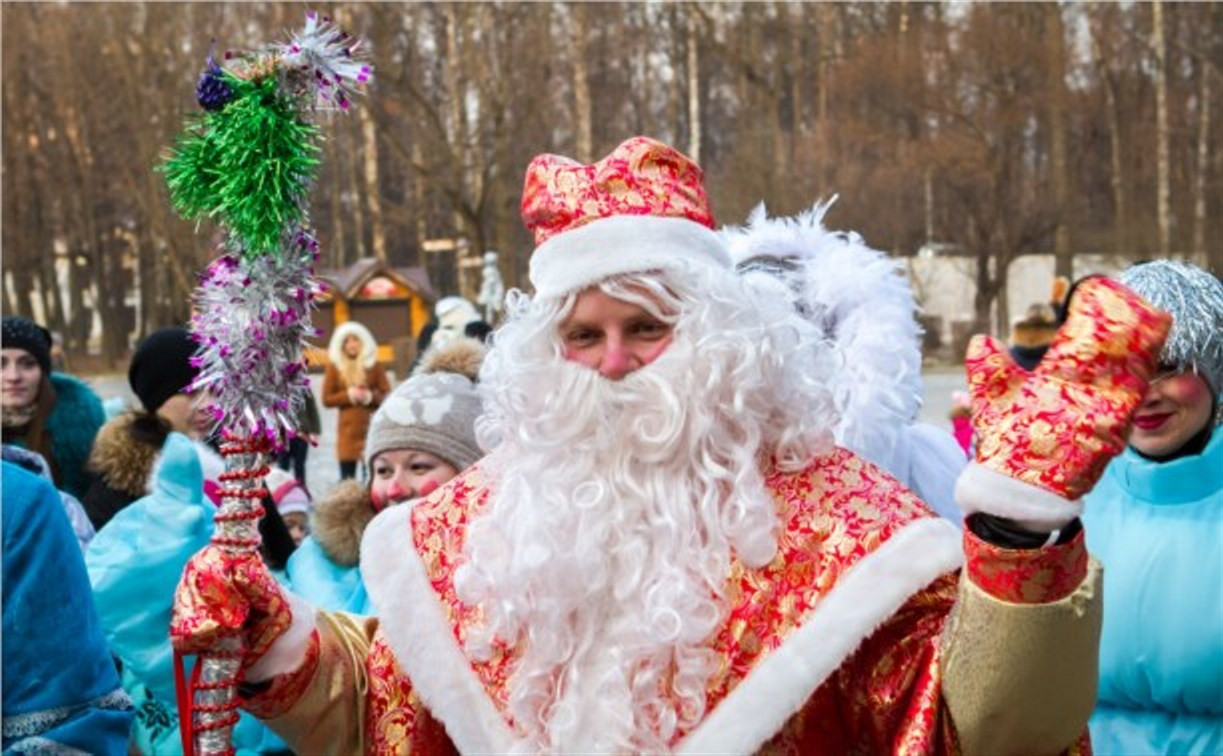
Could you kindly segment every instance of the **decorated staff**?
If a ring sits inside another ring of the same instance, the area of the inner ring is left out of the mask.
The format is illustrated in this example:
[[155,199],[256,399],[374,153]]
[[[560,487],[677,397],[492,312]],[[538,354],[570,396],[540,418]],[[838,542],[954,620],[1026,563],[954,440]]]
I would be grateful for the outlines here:
[[[197,99],[204,112],[191,117],[162,166],[176,211],[187,220],[214,219],[225,228],[224,253],[206,268],[196,293],[192,332],[199,346],[193,361],[200,371],[191,388],[208,392],[226,457],[225,485],[213,541],[219,559],[233,560],[235,568],[259,546],[260,488],[269,452],[282,449],[295,434],[294,418],[310,387],[301,351],[304,338],[315,335],[309,312],[318,286],[312,274],[320,246],[310,231],[307,197],[318,166],[320,127],[312,120],[319,111],[349,110],[354,92],[369,81],[372,69],[361,56],[362,42],[334,25],[329,18],[310,12],[303,29],[288,41],[246,54],[226,53],[224,68],[211,55],[197,86]],[[183,732],[193,730],[195,754],[229,753],[232,729],[238,719],[236,689],[242,659],[249,652],[237,632],[248,620],[246,609],[237,608],[222,621],[201,630],[210,641],[192,678],[190,694],[180,686]]]

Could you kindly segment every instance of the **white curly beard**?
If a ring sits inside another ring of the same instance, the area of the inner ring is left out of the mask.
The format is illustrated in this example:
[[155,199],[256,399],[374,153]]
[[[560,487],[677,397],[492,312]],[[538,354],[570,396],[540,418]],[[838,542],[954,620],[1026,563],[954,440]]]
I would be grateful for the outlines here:
[[471,523],[466,548],[468,560],[455,577],[461,599],[482,609],[487,625],[469,636],[469,651],[477,659],[488,655],[495,644],[522,645],[511,683],[509,710],[523,736],[523,752],[660,752],[705,716],[705,687],[718,662],[703,644],[724,619],[723,589],[733,555],[750,566],[766,565],[776,553],[776,515],[760,471],[769,454],[808,460],[818,444],[819,431],[790,439],[783,430],[788,409],[824,413],[831,401],[805,381],[800,387],[788,382],[781,358],[799,337],[790,327],[763,334],[759,314],[743,323],[745,302],[725,302],[677,323],[673,342],[657,361],[616,382],[604,379],[593,370],[566,361],[540,332],[553,331],[565,308],[523,314],[500,332],[482,378],[486,412],[480,433],[498,442],[484,464],[497,483],[489,509]]

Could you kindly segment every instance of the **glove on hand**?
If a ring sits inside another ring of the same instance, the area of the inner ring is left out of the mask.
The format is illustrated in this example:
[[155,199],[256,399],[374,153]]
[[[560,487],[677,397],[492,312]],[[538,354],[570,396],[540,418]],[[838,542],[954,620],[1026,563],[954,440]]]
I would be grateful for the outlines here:
[[170,631],[172,646],[181,653],[198,653],[210,650],[219,638],[238,635],[244,639],[246,647],[244,667],[256,661],[291,624],[292,614],[285,594],[269,572],[257,552],[236,553],[210,544],[191,558],[187,564],[175,594]]
[[[1104,277],[1084,281],[1075,292],[1066,321],[1039,365],[1029,373],[1013,363],[1006,349],[989,336],[975,336],[968,347],[966,362],[972,404],[972,423],[978,439],[975,461],[979,466],[1046,491],[1072,503],[1092,488],[1110,459],[1124,449],[1131,416],[1142,400],[1172,319],[1120,284]],[[972,507],[964,502],[959,490],[956,497],[967,510],[981,509],[1022,520],[1027,513],[1017,513],[1006,507]],[[1067,510],[1062,522],[1078,514]],[[965,498],[982,499],[979,491]]]

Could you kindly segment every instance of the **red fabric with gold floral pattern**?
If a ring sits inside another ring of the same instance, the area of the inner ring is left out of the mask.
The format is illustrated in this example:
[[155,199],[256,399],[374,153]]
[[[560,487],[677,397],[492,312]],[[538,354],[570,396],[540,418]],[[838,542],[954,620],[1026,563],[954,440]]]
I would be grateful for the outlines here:
[[972,400],[972,421],[978,440],[975,459],[982,466],[1074,501],[1091,489],[1110,459],[1124,449],[1131,415],[1140,403],[1170,324],[1170,317],[1152,307],[1120,283],[1102,277],[1086,280],[1074,293],[1067,319],[1043,359],[1031,373],[1014,364],[1006,350],[989,336],[975,336],[967,349],[966,368]]
[[1067,543],[1038,549],[1009,549],[989,543],[964,528],[965,568],[971,581],[993,597],[1010,603],[1025,604],[1049,603],[1061,600],[1074,592],[1086,580],[1089,559],[1083,531]]
[[284,594],[257,552],[236,553],[215,545],[208,545],[188,561],[174,597],[170,633],[173,648],[182,653],[192,654],[210,651],[220,638],[241,634],[246,642],[246,665],[258,659],[291,624],[292,613]]
[[316,629],[311,634],[305,656],[301,664],[291,672],[274,677],[267,688],[254,696],[243,699],[242,706],[253,715],[265,720],[275,718],[286,712],[301,696],[309,685],[317,669],[320,658],[320,635]]
[[375,634],[366,661],[368,687],[366,691],[365,712],[366,753],[382,755],[395,754],[427,754],[431,756],[457,753],[441,725],[428,712],[399,666],[381,632]]
[[566,157],[549,154],[537,156],[527,168],[521,207],[522,218],[528,230],[534,233],[537,246],[557,234],[578,228],[594,220],[618,215],[643,215],[686,218],[712,229],[715,225],[703,183],[703,172],[697,164],[673,148],[646,137],[635,137],[624,142],[605,158],[590,165],[584,165]]
[[890,618],[819,688],[802,709],[760,751],[767,754],[803,754],[890,753],[921,754],[958,752],[954,728],[941,702],[939,653],[940,635],[957,594],[957,576],[948,574],[918,593]]
[[[776,559],[762,570],[750,570],[735,562],[725,593],[733,606],[726,624],[710,643],[724,663],[709,681],[707,711],[711,711],[770,652],[780,646],[846,571],[905,525],[930,513],[917,498],[875,467],[842,449],[817,460],[801,474],[774,474],[766,481],[778,504],[783,533]],[[812,728],[838,727],[844,742],[861,742],[860,726],[878,727],[881,738],[900,733],[913,744],[943,743],[937,728],[939,705],[936,654],[938,633],[954,596],[954,578],[949,575],[915,597],[877,633],[871,684],[860,689],[829,688],[840,683],[830,679],[804,710],[812,715],[784,732],[801,744],[796,753],[844,753],[804,734]],[[467,524],[488,504],[488,490],[478,469],[469,471],[443,495],[422,501],[412,512],[414,542],[459,641],[464,644],[469,630],[480,620],[479,611],[460,602],[453,585],[453,573],[460,564]],[[515,651],[496,644],[490,661],[472,663],[490,698],[512,726],[507,707],[509,680],[516,658]],[[841,710],[851,700],[861,716],[849,722]]]

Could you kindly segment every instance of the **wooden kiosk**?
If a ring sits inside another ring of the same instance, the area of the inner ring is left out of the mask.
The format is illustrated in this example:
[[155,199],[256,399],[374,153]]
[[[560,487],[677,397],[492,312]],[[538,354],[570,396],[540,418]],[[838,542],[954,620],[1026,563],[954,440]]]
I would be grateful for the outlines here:
[[315,343],[307,349],[307,362],[312,369],[320,369],[328,363],[327,346],[337,325],[355,319],[368,328],[378,343],[378,362],[398,368],[410,364],[414,357],[416,338],[429,319],[436,297],[424,267],[394,268],[374,258],[364,258],[345,269],[319,271],[318,278],[324,285],[324,291],[317,297],[313,323],[323,332]]

